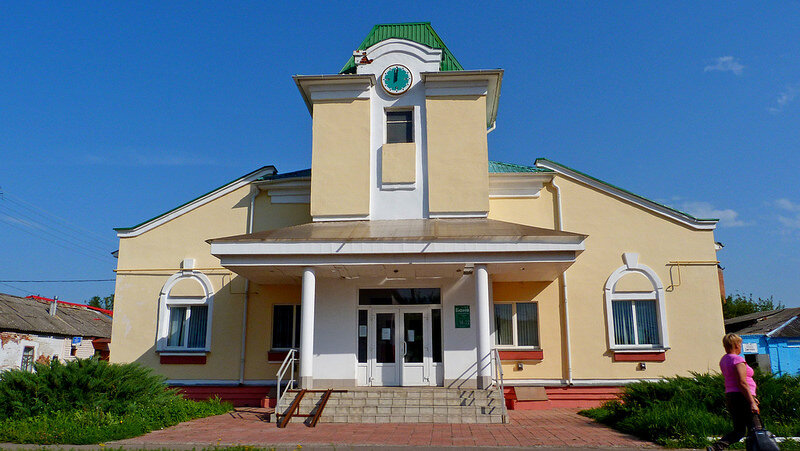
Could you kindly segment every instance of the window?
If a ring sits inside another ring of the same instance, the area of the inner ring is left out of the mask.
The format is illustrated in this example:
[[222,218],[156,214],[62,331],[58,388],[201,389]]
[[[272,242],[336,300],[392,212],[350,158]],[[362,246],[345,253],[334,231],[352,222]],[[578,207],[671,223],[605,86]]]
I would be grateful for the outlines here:
[[27,346],[23,348],[23,353],[20,368],[24,371],[32,371],[34,366],[34,353],[35,349],[31,346]]
[[160,298],[159,323],[158,351],[195,352],[206,352],[210,350],[213,295],[212,286],[209,279],[201,273],[196,271],[185,271],[174,275],[169,279],[162,290],[162,294]]
[[638,349],[667,348],[666,319],[663,284],[653,270],[646,266],[638,263],[638,254],[627,253],[622,256],[625,264],[612,273],[605,286],[605,299],[610,349]]
[[386,131],[386,143],[409,143],[414,142],[413,111],[407,110],[409,111],[386,111],[386,118],[387,127]]
[[498,303],[494,304],[495,321],[495,342],[497,346],[520,347],[539,347],[538,314],[538,304],[535,302],[518,302],[516,303]]
[[615,343],[618,345],[659,345],[657,316],[656,311],[656,300],[616,300],[612,302],[612,311],[614,323],[614,331]]
[[408,289],[363,289],[359,290],[359,305],[414,305],[437,304],[441,303],[440,288],[410,288]]
[[196,305],[194,306],[168,306],[169,312],[169,325],[167,345],[170,347],[177,347],[195,349],[204,347],[206,342],[208,311],[208,307],[204,305]]
[[272,308],[272,349],[288,349],[300,347],[300,305],[277,305]]

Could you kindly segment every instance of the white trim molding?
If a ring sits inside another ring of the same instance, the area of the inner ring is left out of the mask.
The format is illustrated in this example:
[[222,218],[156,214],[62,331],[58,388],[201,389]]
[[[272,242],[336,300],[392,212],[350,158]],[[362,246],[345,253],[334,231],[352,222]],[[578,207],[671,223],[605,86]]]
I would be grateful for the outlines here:
[[[193,269],[193,259],[185,259],[181,271],[172,275],[166,282],[162,288],[159,297],[158,320],[158,330],[156,350],[161,353],[188,353],[209,352],[211,347],[214,290],[210,279],[203,273]],[[168,346],[169,326],[169,308],[171,306],[207,306],[207,316],[205,344],[202,348],[189,348],[185,346]],[[199,283],[205,294],[201,297],[171,297],[170,292],[177,283],[186,279],[192,279]]]
[[266,166],[262,168],[244,176],[213,191],[164,214],[158,216],[144,223],[129,229],[117,229],[117,235],[120,238],[126,238],[138,236],[167,222],[226,195],[267,175],[271,175],[277,172],[275,166]]
[[[612,273],[605,284],[604,292],[608,338],[608,342],[611,350],[625,351],[634,350],[648,350],[655,351],[669,349],[666,313],[665,291],[661,280],[651,268],[639,262],[639,257],[637,253],[626,252],[622,256],[624,264]],[[655,300],[657,304],[657,311],[660,343],[656,346],[652,345],[638,345],[617,344],[614,337],[613,300]],[[652,291],[629,293],[616,293],[616,285],[626,274],[639,273],[649,280],[653,287]]]
[[571,384],[563,379],[505,379],[504,386],[533,386],[562,387],[571,385],[578,387],[584,387],[621,386],[639,382],[657,382],[664,381],[664,378],[645,378],[641,379],[574,379]]
[[301,178],[281,179],[262,182],[258,184],[258,188],[269,196],[272,204],[310,204],[310,177],[299,177]]
[[192,379],[170,379],[165,381],[167,385],[182,386],[237,386],[241,385],[250,386],[276,386],[276,380],[245,380],[241,383],[237,380]]
[[488,212],[429,212],[429,218],[433,219],[450,218],[488,218]]
[[579,252],[586,249],[581,237],[563,237],[556,241],[543,242],[527,241],[466,242],[436,241],[336,241],[324,242],[310,241],[288,242],[274,241],[246,242],[211,242],[211,254],[220,258],[235,256],[284,256],[317,255],[410,254],[478,253],[508,253],[512,255],[529,252],[556,252],[560,251]]
[[549,169],[567,178],[574,180],[625,201],[643,208],[660,216],[668,218],[697,230],[715,230],[718,221],[714,219],[697,219],[639,196],[599,181],[591,177],[556,163],[546,160],[540,159],[535,162],[537,167]]
[[313,222],[329,222],[346,221],[367,220],[371,219],[369,215],[337,215],[323,216],[317,215],[312,218]]
[[[372,45],[364,51],[373,62],[373,64],[384,56],[391,55],[398,53],[403,53],[416,58],[422,63],[433,64],[440,64],[442,57],[442,50],[429,47],[425,45],[409,40],[397,38],[389,38]],[[357,68],[357,73],[361,74],[367,68],[360,65]]]
[[549,182],[553,179],[553,174],[547,174],[533,173],[529,174],[509,173],[496,173],[489,176],[489,198],[538,198],[545,183]]
[[333,100],[354,99],[359,98],[368,99],[370,95],[370,90],[376,83],[376,78],[373,74],[367,75],[359,75],[347,74],[345,75],[295,75],[293,78],[303,98],[310,113],[313,114],[313,102],[320,100]]

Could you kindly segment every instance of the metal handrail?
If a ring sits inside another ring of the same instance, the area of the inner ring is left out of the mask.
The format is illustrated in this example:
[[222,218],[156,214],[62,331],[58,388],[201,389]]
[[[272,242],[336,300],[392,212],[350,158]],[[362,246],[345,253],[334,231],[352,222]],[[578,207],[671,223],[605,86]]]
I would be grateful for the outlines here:
[[296,355],[298,351],[297,349],[290,349],[277,373],[277,402],[282,398],[281,388],[283,379],[287,371],[290,371],[290,378],[287,380],[286,387],[283,391],[283,395],[289,390],[295,388],[295,362],[297,362]]
[[493,384],[497,386],[501,395],[503,421],[508,422],[507,410],[505,401],[504,384],[504,379],[502,365],[498,349],[494,348],[491,353],[492,359]]

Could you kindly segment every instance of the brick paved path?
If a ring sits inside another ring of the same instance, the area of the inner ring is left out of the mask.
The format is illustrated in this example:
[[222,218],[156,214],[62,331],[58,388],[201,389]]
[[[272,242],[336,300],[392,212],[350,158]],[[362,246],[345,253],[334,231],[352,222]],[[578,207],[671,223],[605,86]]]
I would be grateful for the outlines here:
[[106,444],[110,446],[141,446],[187,444],[200,446],[215,445],[254,445],[258,446],[275,445],[279,446],[316,444],[321,445],[405,445],[437,447],[442,446],[498,446],[589,447],[626,447],[631,448],[656,447],[651,443],[607,428],[577,414],[575,410],[559,409],[536,411],[509,411],[511,422],[506,424],[318,424],[315,429],[296,422],[283,429],[278,429],[274,423],[264,423],[261,418],[262,409],[242,408],[228,414],[191,421],[135,438]]

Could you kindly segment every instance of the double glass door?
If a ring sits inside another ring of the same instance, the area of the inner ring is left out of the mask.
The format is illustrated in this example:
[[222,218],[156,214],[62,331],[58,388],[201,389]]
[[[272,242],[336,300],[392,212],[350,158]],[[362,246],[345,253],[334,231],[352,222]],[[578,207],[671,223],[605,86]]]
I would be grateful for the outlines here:
[[368,336],[368,348],[369,376],[370,386],[410,386],[433,385],[431,375],[432,351],[431,328],[431,308],[426,306],[374,307],[369,310],[371,330]]

